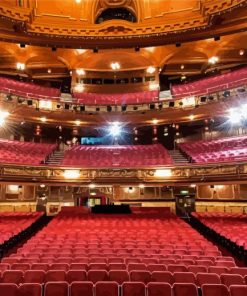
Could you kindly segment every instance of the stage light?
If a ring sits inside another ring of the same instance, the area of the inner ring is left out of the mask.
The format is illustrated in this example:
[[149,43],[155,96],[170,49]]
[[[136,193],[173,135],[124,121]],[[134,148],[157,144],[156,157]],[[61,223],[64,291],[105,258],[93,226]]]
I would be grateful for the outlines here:
[[83,75],[85,75],[85,70],[83,69],[76,69],[76,74],[80,76]]
[[80,93],[84,91],[84,87],[83,84],[78,84],[74,87],[74,91],[78,93]]
[[52,70],[50,68],[46,71],[50,74],[51,74]]
[[229,119],[232,124],[236,124],[240,122],[241,120],[241,114],[240,114],[238,109],[237,108],[233,108],[229,110]]
[[192,113],[189,117],[190,120],[193,121],[195,117]]
[[92,183],[93,184],[89,184],[89,188],[92,189],[96,188],[96,185]]
[[19,186],[17,185],[8,185],[8,190],[12,193],[18,193],[19,189]]
[[190,187],[195,188],[196,186],[196,184],[191,184]]
[[109,131],[110,135],[116,137],[120,135],[121,133],[121,127],[119,122],[113,122],[109,128]]
[[63,176],[67,179],[76,179],[80,177],[80,171],[78,170],[65,170],[63,174]]
[[41,189],[42,188],[45,188],[47,186],[44,184],[40,184]]
[[46,122],[47,121],[46,117],[42,117],[40,118],[41,122]]
[[140,184],[139,187],[141,189],[142,189],[146,186],[144,184]]
[[245,50],[244,49],[240,49],[239,51],[239,55],[242,56],[245,54]]
[[152,74],[154,73],[156,69],[154,68],[156,67],[150,66],[149,66],[146,71],[147,73]]
[[39,108],[42,109],[50,109],[51,111],[52,107],[52,101],[42,100],[40,100],[39,103]]
[[76,3],[79,4],[81,3],[81,0],[75,0]]
[[155,177],[168,177],[172,176],[172,170],[170,169],[159,169],[155,171],[154,174]]
[[158,120],[157,119],[153,119],[152,122],[152,124],[156,125],[157,123],[158,125]]
[[113,71],[114,70],[119,70],[121,68],[119,63],[117,62],[112,62],[110,65]]
[[9,116],[9,112],[5,111],[0,111],[0,126],[3,126],[7,117]]
[[185,66],[183,65],[185,64],[181,64],[180,69],[183,70]]
[[21,71],[25,70],[25,64],[23,63],[17,62],[16,66],[17,70],[21,70]]
[[216,64],[219,60],[220,59],[216,56],[212,56],[212,57],[208,59],[208,62],[211,64]]
[[76,120],[75,123],[78,127],[81,123],[81,121],[80,120]]

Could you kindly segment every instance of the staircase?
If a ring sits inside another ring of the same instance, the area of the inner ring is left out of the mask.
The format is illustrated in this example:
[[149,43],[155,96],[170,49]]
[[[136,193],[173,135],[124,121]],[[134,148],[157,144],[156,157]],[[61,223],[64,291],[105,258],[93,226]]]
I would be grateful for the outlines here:
[[54,153],[50,155],[50,156],[46,162],[46,164],[51,165],[55,165],[53,166],[60,165],[61,162],[64,156],[64,151],[60,151],[56,150],[55,152],[54,150]]
[[185,158],[187,157],[183,155],[180,150],[169,150],[169,154],[170,154],[172,158],[174,163],[177,164],[185,164],[189,163],[189,159],[187,158]]

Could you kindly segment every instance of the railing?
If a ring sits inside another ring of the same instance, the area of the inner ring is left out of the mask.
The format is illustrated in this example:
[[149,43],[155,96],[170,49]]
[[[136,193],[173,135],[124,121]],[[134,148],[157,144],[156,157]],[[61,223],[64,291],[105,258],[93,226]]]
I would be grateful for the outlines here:
[[[247,162],[237,162],[233,163],[202,164],[193,164],[173,166],[165,166],[161,167],[155,166],[135,168],[103,168],[99,169],[95,168],[78,168],[60,166],[62,167],[54,167],[42,165],[38,166],[18,165],[14,165],[0,164],[0,177],[2,181],[26,182],[59,183],[76,183],[85,184],[93,182],[104,184],[110,183],[111,184],[115,183],[131,184],[143,182],[144,183],[162,183],[168,185],[180,184],[203,183],[212,182],[221,184],[225,182],[230,182],[247,181]],[[165,177],[158,177],[156,173],[157,169],[169,172],[169,176]],[[77,176],[70,179],[65,177],[68,171],[77,171]]]

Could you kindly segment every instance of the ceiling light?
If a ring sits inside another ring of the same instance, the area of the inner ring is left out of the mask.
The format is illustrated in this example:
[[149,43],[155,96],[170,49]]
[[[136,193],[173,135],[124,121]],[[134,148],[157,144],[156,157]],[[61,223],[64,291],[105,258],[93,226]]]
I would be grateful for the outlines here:
[[152,124],[156,125],[157,123],[158,125],[158,120],[157,119],[153,119],[152,122]]
[[140,184],[139,187],[140,188],[142,189],[146,186],[144,184]]
[[80,93],[84,91],[84,87],[83,84],[78,84],[74,87],[74,91],[78,93]]
[[208,59],[208,62],[211,64],[216,64],[219,60],[220,59],[216,56],[212,56],[212,57]]
[[76,74],[80,76],[83,75],[85,75],[85,70],[83,69],[76,69]]
[[81,0],[76,0],[74,1],[78,4],[81,3]]
[[183,64],[179,67],[183,70],[185,66]]
[[80,120],[76,120],[75,123],[78,127],[81,123],[81,121]]
[[89,188],[92,189],[96,188],[96,185],[92,183],[93,184],[89,184]]
[[111,65],[110,65],[113,70],[119,70],[120,68],[120,64],[117,62],[112,62]]
[[109,128],[109,131],[110,135],[115,137],[119,136],[122,130],[119,122],[113,122]]
[[172,170],[170,169],[159,169],[155,171],[154,174],[155,177],[168,177],[172,176]]
[[237,108],[233,108],[229,110],[229,119],[232,124],[236,124],[240,122],[241,121],[241,117],[239,113],[239,110]]
[[192,113],[189,117],[190,120],[193,121],[195,117]]
[[42,117],[40,118],[41,122],[46,122],[47,121],[46,117]]
[[80,171],[78,170],[65,170],[63,174],[63,176],[67,179],[76,179],[80,177]]
[[25,64],[23,63],[17,62],[16,66],[17,70],[21,70],[21,71],[25,70]]
[[239,51],[239,55],[242,56],[245,54],[245,50],[244,49],[240,49]]
[[52,71],[53,70],[49,69],[46,71],[50,74]]
[[9,116],[9,112],[5,111],[0,111],[0,126],[3,126],[5,122],[5,119]]
[[156,71],[155,67],[151,66],[149,66],[146,71],[147,73],[152,74]]
[[183,74],[181,77],[181,80],[185,80],[186,78],[185,74],[184,76]]

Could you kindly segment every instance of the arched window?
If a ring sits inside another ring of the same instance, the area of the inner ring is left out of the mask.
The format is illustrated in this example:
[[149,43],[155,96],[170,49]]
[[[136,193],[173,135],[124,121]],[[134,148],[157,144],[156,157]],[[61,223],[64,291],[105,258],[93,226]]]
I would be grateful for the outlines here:
[[123,20],[131,22],[137,22],[136,16],[130,11],[128,9],[124,8],[109,8],[105,10],[97,17],[96,24],[99,24],[105,21],[112,20],[116,19]]

